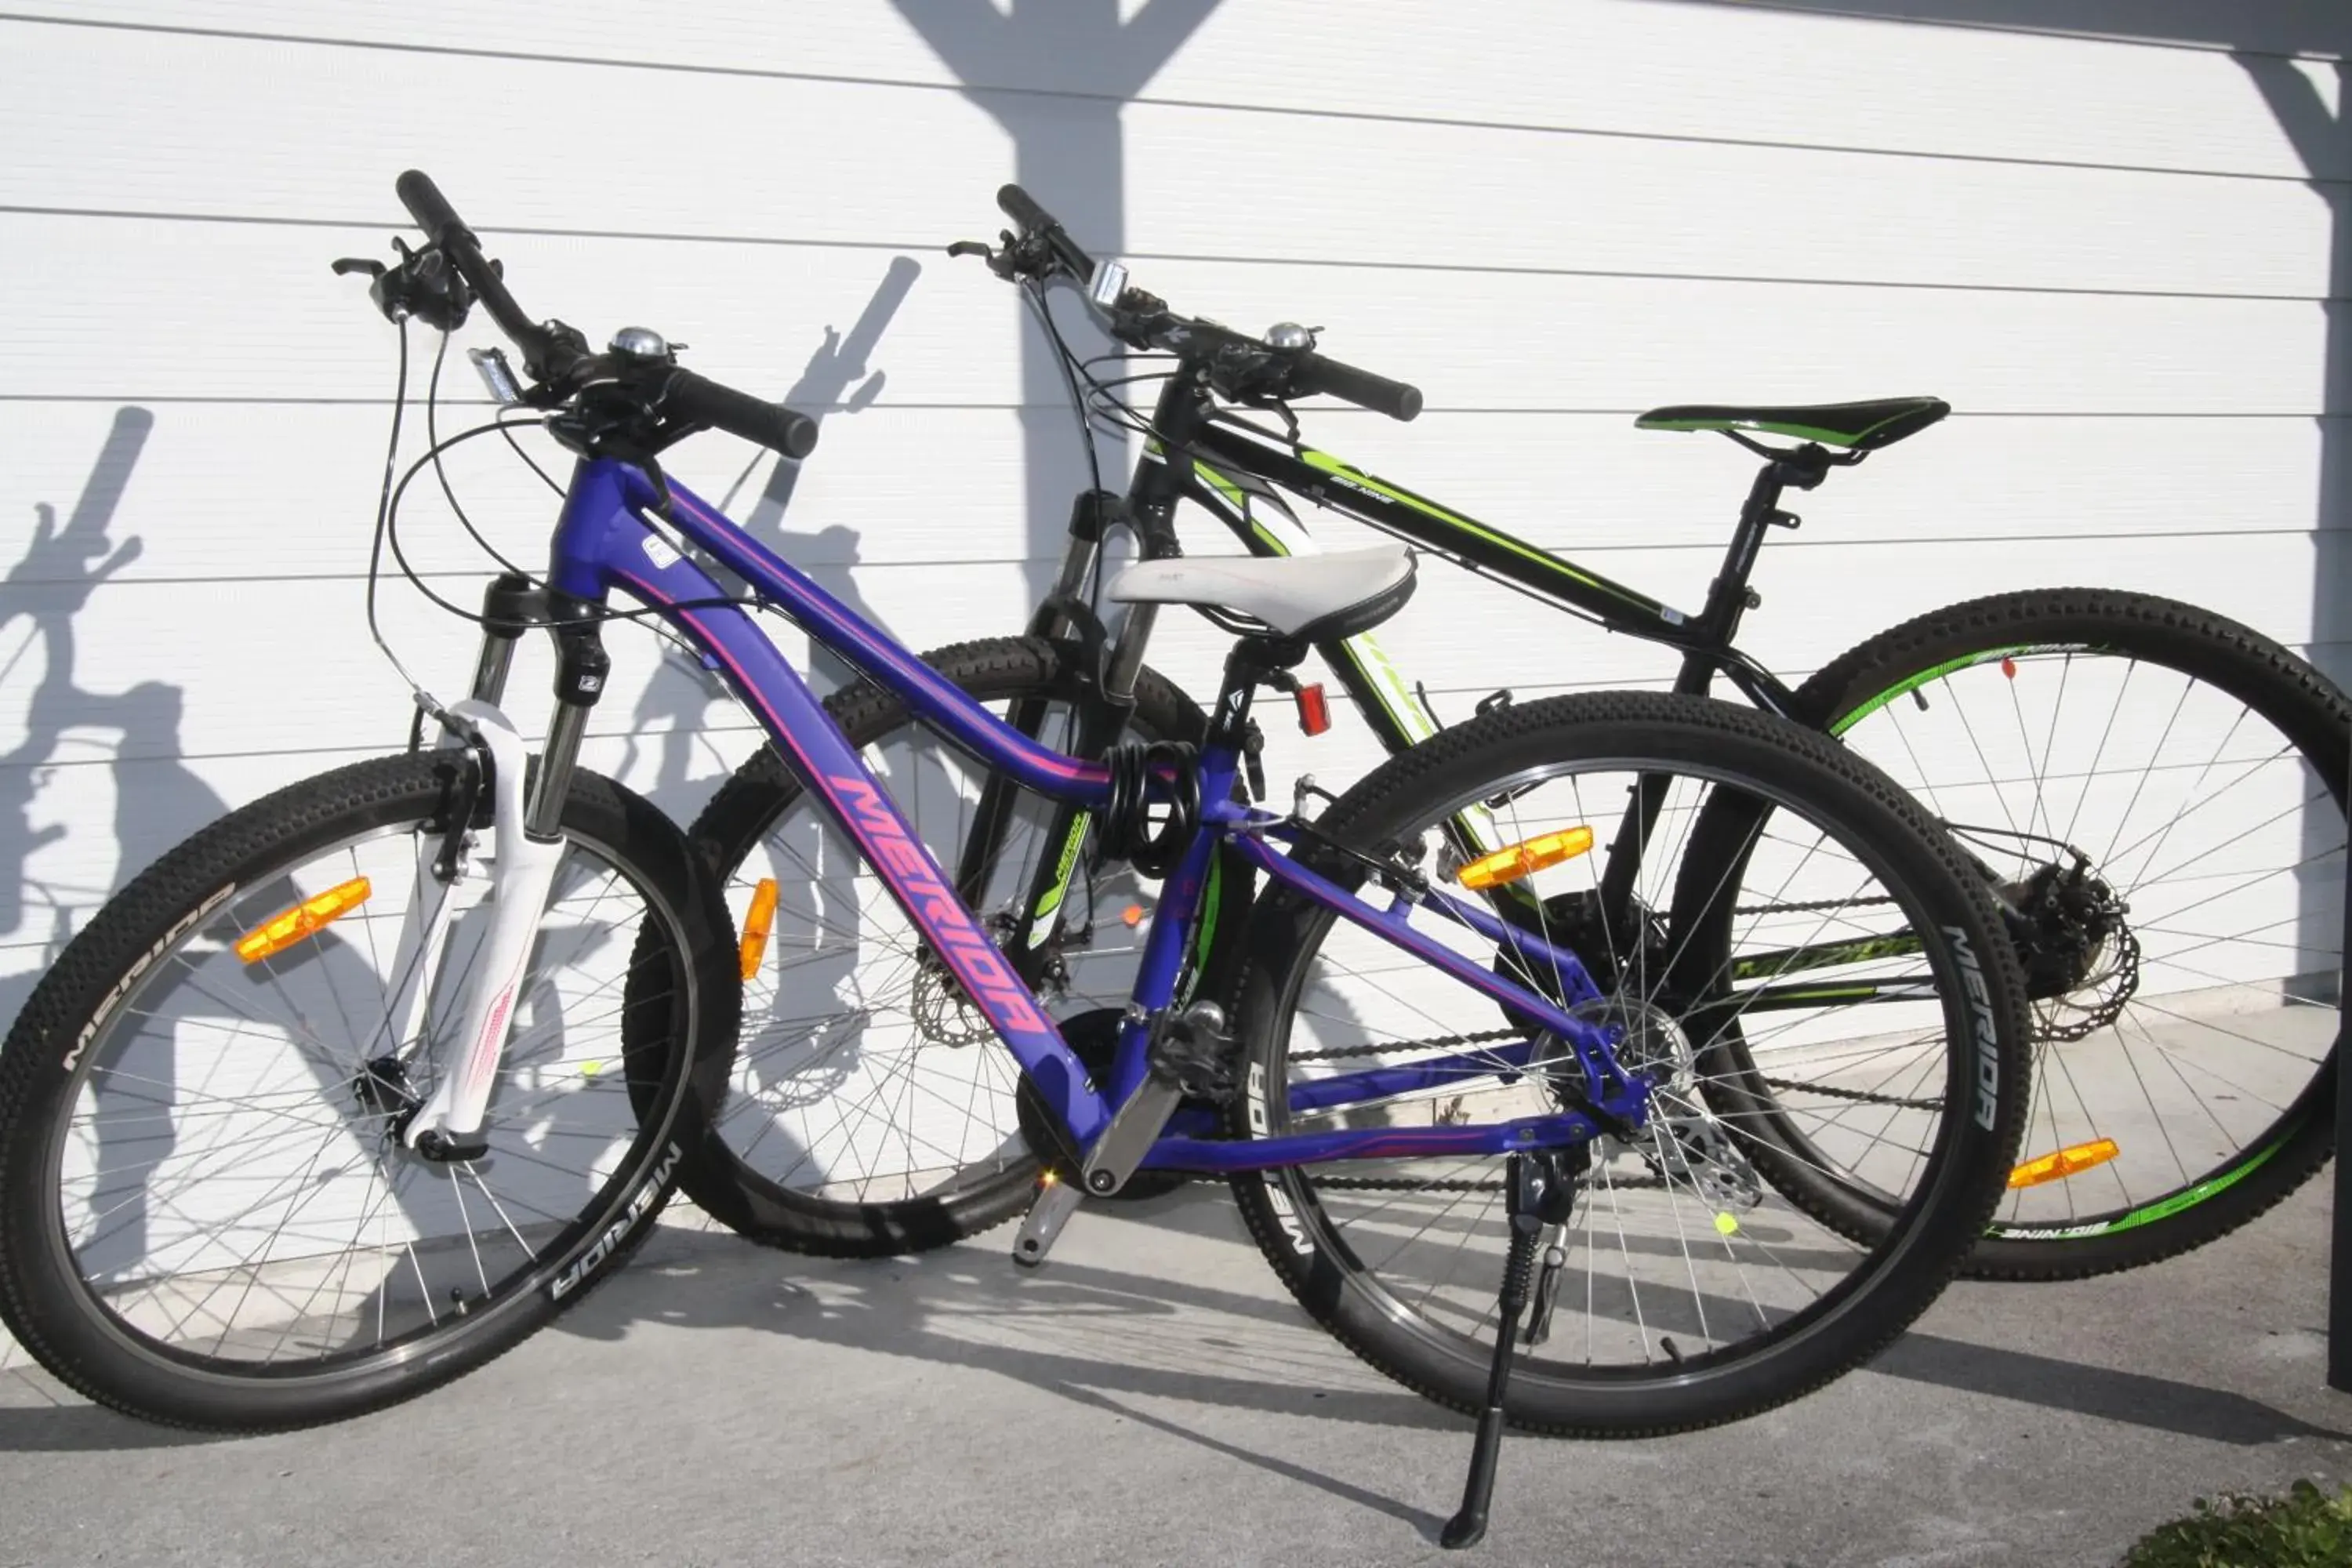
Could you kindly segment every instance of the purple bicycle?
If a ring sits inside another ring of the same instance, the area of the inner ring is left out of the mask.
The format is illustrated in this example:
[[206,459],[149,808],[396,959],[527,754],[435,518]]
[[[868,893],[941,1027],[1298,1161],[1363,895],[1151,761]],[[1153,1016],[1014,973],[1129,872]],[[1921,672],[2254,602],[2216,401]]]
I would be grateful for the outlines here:
[[[899,1113],[809,1141],[835,1191],[904,1226],[954,1203],[986,1152],[962,1145],[981,1096],[1016,1101],[1013,1160],[1038,1178],[1013,1253],[1036,1267],[1076,1209],[1150,1171],[1223,1175],[1289,1288],[1341,1341],[1406,1385],[1483,1418],[1470,1499],[1449,1540],[1475,1539],[1503,1422],[1589,1435],[1657,1432],[1738,1417],[1802,1394],[1862,1362],[1926,1309],[1983,1228],[2015,1153],[2026,1097],[2025,989],[1989,893],[1916,805],[1868,764],[1798,725],[1696,698],[1621,693],[1517,703],[1404,752],[1336,799],[1305,788],[1291,810],[1266,807],[1247,742],[1257,693],[1290,690],[1307,651],[1393,616],[1416,583],[1402,547],[1278,560],[1146,561],[1110,584],[1113,600],[1202,607],[1235,634],[1202,738],[1129,741],[1082,762],[1034,740],[909,654],[663,471],[666,447],[714,427],[799,457],[814,437],[805,418],[693,374],[657,333],[628,328],[596,353],[572,327],[531,320],[432,182],[410,172],[398,189],[430,243],[373,273],[380,308],[448,331],[478,301],[520,350],[522,374],[478,352],[487,379],[576,454],[543,574],[505,574],[487,593],[471,693],[416,700],[440,740],[296,784],[197,833],[107,904],[48,973],[0,1050],[0,1320],[47,1368],[93,1399],[158,1421],[214,1429],[283,1428],[402,1399],[484,1363],[579,1300],[642,1241],[683,1163],[728,1131],[719,1121],[747,975],[772,973],[810,1019],[855,987],[863,1011],[809,1047],[833,1075],[897,1074]],[[857,667],[983,770],[1091,816],[1115,855],[1155,879],[1130,993],[1100,1053],[1076,1050],[923,840],[920,778],[854,744],[760,627],[774,611]],[[738,927],[679,831],[642,798],[575,763],[608,668],[601,630],[617,616],[656,616],[716,668],[824,809],[788,901],[769,885]],[[1782,1006],[1731,1063],[1717,1043],[1739,1013],[1741,954],[1802,950],[1823,992],[1893,963],[1911,994],[1865,1011]],[[1540,915],[1596,880],[1635,780],[1652,824],[1625,878],[1639,920],[1571,934]],[[1193,917],[1222,856],[1246,862],[1263,889],[1237,973],[1203,976]],[[515,642],[536,628],[557,647],[555,710],[535,757],[500,706]],[[1736,844],[1690,834],[1704,805],[1742,802],[1757,829]],[[1787,1077],[1745,1101],[1703,1089],[1762,1060]],[[1727,882],[1774,887],[1772,929],[1751,930]],[[1465,858],[1445,826],[1473,812],[1502,847]],[[1820,1163],[1834,1184],[1768,1181],[1772,1161]],[[1500,889],[1532,895],[1533,921],[1503,919]],[[1851,941],[1841,963],[1818,962],[1823,932]],[[1320,1048],[1334,1024],[1370,1046]]]

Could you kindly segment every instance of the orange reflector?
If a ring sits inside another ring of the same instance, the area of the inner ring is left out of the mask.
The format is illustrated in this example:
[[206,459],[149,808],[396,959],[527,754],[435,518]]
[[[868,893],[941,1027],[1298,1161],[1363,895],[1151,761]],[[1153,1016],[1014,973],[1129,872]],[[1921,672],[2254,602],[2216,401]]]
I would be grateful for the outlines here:
[[1595,839],[1591,826],[1581,826],[1537,837],[1479,858],[1460,867],[1455,879],[1465,889],[1478,889],[1507,883],[1590,850]]
[[772,927],[778,894],[778,884],[774,879],[761,879],[758,884],[746,916],[739,948],[740,979],[748,983],[757,975]]
[[2017,666],[2013,658],[2004,656],[2000,662],[2000,668],[2006,679],[2014,680],[2017,675]]
[[1146,913],[1144,907],[1139,904],[1130,904],[1122,912],[1121,919],[1126,925],[1131,928],[1139,925]]
[[2103,1138],[2060,1150],[2021,1163],[2009,1174],[2008,1187],[2014,1189],[2041,1184],[2052,1181],[2064,1179],[2117,1158],[2120,1152],[2116,1141]]
[[266,959],[306,939],[368,899],[373,889],[369,879],[363,876],[351,879],[277,915],[238,940],[234,947],[238,958],[248,964]]

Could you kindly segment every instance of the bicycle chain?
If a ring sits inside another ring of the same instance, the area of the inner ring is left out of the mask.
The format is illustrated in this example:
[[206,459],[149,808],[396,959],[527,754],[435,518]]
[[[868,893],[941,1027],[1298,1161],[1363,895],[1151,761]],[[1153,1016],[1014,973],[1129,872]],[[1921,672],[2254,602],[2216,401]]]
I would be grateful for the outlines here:
[[1911,1109],[1937,1110],[1943,1108],[1945,1101],[1914,1100],[1830,1086],[1767,1077],[1761,1077],[1760,1081],[1769,1088],[1796,1090],[1829,1098],[1865,1103],[1888,1105]]
[[2083,1016],[2072,1022],[2059,1023],[2042,1005],[2066,1000],[2074,994],[2044,998],[2035,1005],[2036,1040],[2072,1043],[2112,1024],[2138,989],[2141,947],[2135,932],[2118,923],[2114,931],[2119,961],[2098,987],[2108,993],[2093,1005],[2081,1009]]
[[1840,899],[1754,906],[1740,906],[1734,909],[1735,915],[1822,912],[1858,907],[1892,904],[1896,901],[1891,895],[1867,899]]
[[1447,1049],[1465,1046],[1526,1038],[1525,1030],[1505,1028],[1475,1033],[1434,1037],[1430,1039],[1390,1042],[1364,1046],[1289,1053],[1287,1059],[1293,1061],[1339,1059],[1379,1055],[1400,1051]]
[[[1294,1053],[1288,1058],[1295,1061],[1349,1058],[1405,1050],[1444,1049],[1525,1037],[1525,1031],[1507,1028],[1420,1040]],[[1312,1179],[1316,1187],[1346,1190],[1450,1193],[1497,1193],[1503,1190],[1502,1182],[1462,1180],[1414,1181],[1399,1178],[1347,1177],[1317,1177]],[[1612,1185],[1628,1188],[1663,1188],[1666,1184],[1663,1178],[1644,1177],[1616,1181]],[[1195,1180],[1223,1180],[1202,1177]]]
[[[1507,1028],[1416,1040],[1290,1053],[1292,1061],[1331,1060],[1376,1056],[1399,1051],[1447,1049],[1524,1037],[1524,1031]],[[1317,1187],[1350,1190],[1454,1193],[1501,1192],[1502,1183],[1459,1180],[1416,1182],[1395,1178],[1331,1177],[1314,1179]],[[1761,1081],[1770,1088],[1799,1090],[1835,1099],[1909,1109],[1937,1110],[1942,1103],[1764,1077]],[[1851,907],[1857,902],[1892,903],[1892,898],[1868,900],[1824,900],[1811,904],[1764,906],[1735,911],[1752,914],[1763,909],[1792,912]],[[1612,1184],[1633,1189],[1661,1188],[1668,1185],[1664,1178],[1651,1176],[1622,1180]],[[1194,1177],[1195,1181],[1224,1179],[1214,1177]]]
[[[1314,1186],[1326,1189],[1446,1193],[1500,1193],[1505,1186],[1501,1181],[1453,1180],[1439,1182],[1417,1182],[1398,1178],[1338,1177],[1311,1177]],[[1641,1190],[1664,1190],[1669,1184],[1664,1178],[1652,1176],[1614,1179],[1610,1184],[1611,1189]],[[1222,1175],[1191,1174],[1184,1179],[1192,1184],[1229,1184],[1231,1177]]]
[[[1501,1181],[1484,1182],[1459,1180],[1437,1182],[1415,1182],[1399,1178],[1311,1177],[1316,1187],[1354,1190],[1387,1190],[1414,1192],[1498,1193],[1504,1189]],[[1644,1176],[1612,1179],[1607,1189],[1664,1190],[1669,1184],[1663,1177]]]

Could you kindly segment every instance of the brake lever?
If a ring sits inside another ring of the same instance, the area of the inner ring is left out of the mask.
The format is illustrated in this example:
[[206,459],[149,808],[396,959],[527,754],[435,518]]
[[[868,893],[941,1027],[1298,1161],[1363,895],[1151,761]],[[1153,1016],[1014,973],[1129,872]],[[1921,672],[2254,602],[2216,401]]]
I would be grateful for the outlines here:
[[1000,246],[992,247],[983,242],[971,240],[955,242],[946,248],[951,258],[979,256],[997,277],[1009,281],[1018,281],[1025,275],[1034,275],[1042,283],[1051,270],[1035,265],[1034,243],[1018,239],[1008,230],[1000,232]]
[[452,331],[463,325],[474,301],[474,293],[438,246],[413,251],[403,238],[395,237],[392,243],[403,259],[394,267],[367,258],[345,258],[331,264],[335,274],[363,273],[371,277],[370,297],[385,319],[397,324],[412,317],[443,331]]
[[1290,405],[1277,395],[1252,400],[1252,406],[1268,409],[1276,414],[1285,425],[1286,443],[1296,449],[1302,445],[1300,424]]

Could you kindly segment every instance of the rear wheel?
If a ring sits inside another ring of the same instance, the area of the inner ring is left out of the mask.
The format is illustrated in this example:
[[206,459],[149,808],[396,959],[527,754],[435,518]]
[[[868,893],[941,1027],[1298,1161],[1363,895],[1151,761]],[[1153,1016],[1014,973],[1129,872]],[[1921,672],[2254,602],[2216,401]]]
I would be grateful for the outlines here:
[[[2010,901],[2035,1016],[2034,1099],[2021,1169],[1970,1264],[1976,1273],[2020,1279],[2071,1278],[2154,1262],[2225,1235],[2277,1203],[2317,1169],[2332,1151],[2342,955],[2347,753],[2352,753],[2352,714],[2339,690],[2305,662],[2238,624],[2188,605],[2116,590],[2064,589],[2003,595],[1937,611],[1871,639],[1822,670],[1799,691],[1800,713],[1881,765],[1947,825]],[[1813,1180],[1801,1162],[1784,1172],[1800,1187]],[[1727,847],[1739,829],[1728,817],[1716,826]]]
[[[1915,805],[1876,771],[1801,727],[1700,700],[1619,693],[1531,701],[1450,730],[1386,763],[1317,819],[1319,831],[1363,852],[1440,848],[1455,813],[1491,811],[1493,840],[1514,845],[1580,826],[1610,846],[1638,779],[1654,780],[1660,812],[1630,882],[1633,914],[1597,925],[1591,949],[1552,928],[1550,913],[1598,897],[1607,857],[1598,847],[1517,882],[1536,929],[1614,979],[1580,1016],[1620,1030],[1620,1063],[1655,1078],[1647,1125],[1574,1149],[1575,1208],[1544,1240],[1561,1253],[1548,1333],[1520,1354],[1506,1412],[1517,1425],[1591,1436],[1663,1433],[1739,1417],[1798,1396],[1864,1360],[1922,1312],[1957,1268],[1998,1198],[2025,1107],[2023,991],[1990,896]],[[1255,920],[1235,1009],[1245,1090],[1228,1124],[1236,1139],[1347,1127],[1486,1124],[1554,1113],[1572,1101],[1559,1066],[1530,1071],[1481,1053],[1529,1040],[1481,995],[1323,908],[1269,897]],[[1368,1362],[1440,1403],[1469,1412],[1483,1405],[1506,1241],[1501,1154],[1331,1161],[1234,1179],[1249,1229],[1302,1307]],[[1927,931],[1927,942],[1899,958],[1852,957],[1841,977],[1905,976],[1913,996],[1887,1008],[1857,1008],[1827,993],[1777,1020],[1775,1056],[1811,1088],[1781,1102],[1841,1185],[1871,1194],[1858,1237],[1759,1179],[1739,1117],[1717,1110],[1708,1089],[1724,1066],[1716,1041],[1738,1011],[1732,953],[1696,940],[1744,890],[1691,837],[1694,821],[1718,795],[1771,801],[1776,829],[1739,863],[1767,888],[1802,895],[1822,922],[1860,934]],[[1482,969],[1499,961],[1495,946],[1445,921],[1415,922]],[[1893,1086],[1903,1104],[1861,1119],[1845,1093]],[[1352,1090],[1333,1081],[1387,1068],[1412,1068]],[[1326,874],[1360,883],[1362,864],[1326,858]]]

